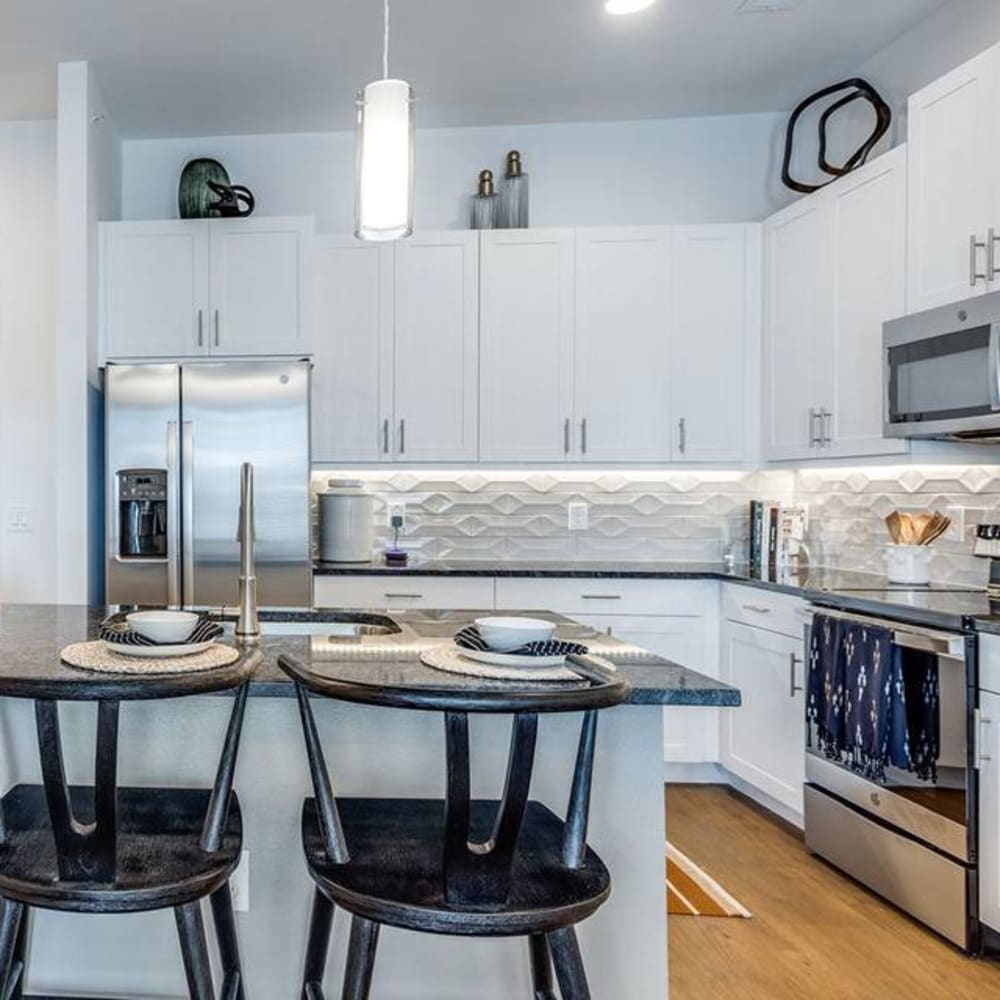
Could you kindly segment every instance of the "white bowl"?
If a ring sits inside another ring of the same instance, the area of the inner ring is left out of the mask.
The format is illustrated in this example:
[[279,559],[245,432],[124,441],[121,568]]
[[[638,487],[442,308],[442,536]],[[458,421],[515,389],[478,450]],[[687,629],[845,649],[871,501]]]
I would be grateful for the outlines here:
[[474,620],[482,638],[492,650],[499,652],[509,652],[531,642],[547,641],[555,635],[556,625],[550,622],[534,618],[522,617],[485,617]]
[[144,611],[127,614],[126,620],[134,631],[156,643],[165,644],[183,644],[193,631],[200,617],[195,613],[178,611]]

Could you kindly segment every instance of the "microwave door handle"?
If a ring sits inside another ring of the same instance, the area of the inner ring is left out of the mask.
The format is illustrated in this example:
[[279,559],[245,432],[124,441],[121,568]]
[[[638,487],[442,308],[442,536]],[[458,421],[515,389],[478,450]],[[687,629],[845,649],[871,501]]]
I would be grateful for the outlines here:
[[1000,410],[1000,321],[991,324],[989,338],[989,384],[991,408],[995,412]]

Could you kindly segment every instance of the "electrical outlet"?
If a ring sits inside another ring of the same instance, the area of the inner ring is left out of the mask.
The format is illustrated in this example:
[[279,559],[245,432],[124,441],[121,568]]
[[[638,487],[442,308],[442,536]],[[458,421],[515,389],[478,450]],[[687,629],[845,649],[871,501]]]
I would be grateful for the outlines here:
[[405,502],[391,502],[387,504],[387,518],[386,523],[389,528],[393,527],[395,518],[400,518],[399,529],[401,533],[405,531],[407,519],[407,506]]
[[572,531],[578,531],[587,530],[589,523],[589,505],[584,502],[570,502],[568,505],[568,529]]
[[248,912],[250,908],[249,887],[249,851],[243,851],[238,865],[230,879],[230,889],[232,897],[233,909],[238,912]]
[[7,505],[7,518],[6,520],[8,531],[13,532],[30,532],[33,530],[32,525],[32,509],[30,505],[24,504],[13,503]]

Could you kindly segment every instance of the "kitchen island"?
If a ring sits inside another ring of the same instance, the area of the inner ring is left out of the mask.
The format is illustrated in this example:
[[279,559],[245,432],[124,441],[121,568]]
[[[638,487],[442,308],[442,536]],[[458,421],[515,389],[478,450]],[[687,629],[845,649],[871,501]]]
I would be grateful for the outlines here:
[[[282,623],[267,619],[247,713],[236,783],[243,807],[245,848],[249,853],[249,911],[237,914],[249,998],[291,1000],[298,996],[311,893],[299,842],[299,809],[311,790],[293,687],[277,662],[283,657],[314,669],[366,673],[383,670],[426,684],[439,675],[419,663],[419,649],[445,640],[476,612],[420,613],[393,616],[404,629],[368,645],[329,641],[336,614],[304,613]],[[630,1000],[662,1000],[666,989],[666,920],[663,873],[662,705],[736,706],[740,697],[734,689],[555,616],[562,637],[581,639],[613,663],[634,690],[629,704],[604,712],[600,724],[589,840],[613,872],[613,897],[579,932],[594,996]],[[180,997],[185,991],[172,915],[160,912],[134,917],[74,915],[46,912],[36,919],[28,975],[30,993],[135,997]],[[377,708],[320,700],[313,704],[338,795],[442,796],[444,780],[443,721],[436,713]],[[456,940],[387,929],[380,948],[373,995],[403,1000],[497,1000],[530,995],[527,946],[520,940]],[[169,701],[129,703],[122,708],[120,772],[121,784],[210,784],[229,707],[225,696],[196,696]],[[79,607],[7,606],[0,609],[0,672],[8,679],[43,679],[54,692],[79,682],[82,673],[58,662],[63,646],[93,636],[104,610]],[[579,728],[577,717],[552,716],[542,719],[532,796],[563,812]],[[7,698],[3,705],[3,786],[40,779],[31,702]],[[508,727],[503,718],[473,720],[474,795],[497,795],[506,767]],[[94,705],[68,704],[62,709],[68,780],[85,784],[92,779]],[[346,919],[338,912],[328,972],[329,995],[335,996],[344,958]],[[486,683],[441,673],[441,683]]]

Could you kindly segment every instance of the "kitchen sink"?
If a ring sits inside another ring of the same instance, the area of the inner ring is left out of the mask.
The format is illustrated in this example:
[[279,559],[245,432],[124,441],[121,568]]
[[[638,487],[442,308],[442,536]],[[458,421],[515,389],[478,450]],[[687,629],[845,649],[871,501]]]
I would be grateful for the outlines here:
[[[389,616],[375,613],[357,612],[323,612],[321,619],[311,620],[283,621],[264,618],[259,623],[262,636],[312,636],[321,637],[335,643],[354,643],[403,636],[410,631],[407,626],[402,625]],[[226,622],[227,630],[233,627],[232,621]]]

